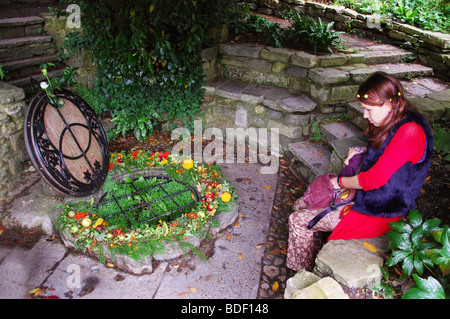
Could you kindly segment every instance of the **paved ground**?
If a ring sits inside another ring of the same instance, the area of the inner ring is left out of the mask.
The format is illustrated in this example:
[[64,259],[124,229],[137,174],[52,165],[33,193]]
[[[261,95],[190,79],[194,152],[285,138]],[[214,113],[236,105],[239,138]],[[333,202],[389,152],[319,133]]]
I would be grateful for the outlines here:
[[[134,276],[103,265],[96,260],[79,253],[66,249],[57,236],[52,240],[47,240],[51,235],[43,237],[31,250],[19,247],[9,248],[0,247],[0,298],[31,298],[29,291],[35,288],[43,288],[44,292],[40,296],[56,296],[60,298],[86,299],[99,298],[210,299],[257,299],[264,253],[278,176],[277,174],[263,175],[258,172],[261,167],[257,164],[223,164],[224,172],[232,186],[236,186],[239,202],[239,219],[234,226],[217,235],[214,241],[206,243],[204,249],[208,250],[208,255],[212,255],[206,262],[201,260],[196,255],[154,265],[154,272],[150,275]],[[33,212],[44,204],[51,205],[58,200],[51,196],[47,195],[41,181],[31,182],[28,190],[17,195],[7,208],[13,209],[15,217],[24,221],[37,218]],[[45,223],[46,219],[41,217],[40,222]],[[231,232],[231,241],[226,235]]]

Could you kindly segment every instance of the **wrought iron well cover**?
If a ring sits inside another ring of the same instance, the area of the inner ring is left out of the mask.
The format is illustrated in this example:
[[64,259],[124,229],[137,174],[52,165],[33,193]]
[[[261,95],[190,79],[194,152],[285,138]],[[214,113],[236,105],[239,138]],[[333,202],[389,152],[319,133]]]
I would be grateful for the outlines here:
[[[103,194],[97,203],[98,213],[101,218],[108,219],[117,216],[125,219],[129,230],[135,225],[151,223],[150,222],[168,218],[169,220],[185,213],[189,213],[201,198],[193,187],[185,183],[171,179],[170,177],[163,175],[156,176],[142,176],[139,178],[135,178],[129,183],[130,191],[124,194],[119,195],[112,191]],[[152,180],[155,182],[148,185],[141,186],[136,186],[136,182],[141,180]],[[167,190],[168,184],[174,182],[179,186],[177,190],[172,192]],[[193,201],[181,203],[179,196],[184,194],[192,198]],[[162,204],[165,199],[172,205],[165,205],[162,213],[157,212],[158,206]],[[149,194],[160,191],[164,195],[154,198]],[[125,207],[126,204],[120,203],[122,199],[131,199],[131,202],[126,201],[129,206]],[[110,206],[107,214],[102,213],[102,208],[106,208],[106,206]],[[148,216],[144,216],[144,211],[147,211]]]
[[50,103],[45,91],[41,90],[36,94],[29,104],[24,120],[24,135],[26,148],[34,166],[44,181],[56,190],[62,193],[77,197],[91,195],[101,187],[108,173],[109,159],[108,145],[105,133],[100,121],[90,106],[78,95],[66,89],[61,89],[56,94],[57,98],[65,102],[63,106],[54,106]]

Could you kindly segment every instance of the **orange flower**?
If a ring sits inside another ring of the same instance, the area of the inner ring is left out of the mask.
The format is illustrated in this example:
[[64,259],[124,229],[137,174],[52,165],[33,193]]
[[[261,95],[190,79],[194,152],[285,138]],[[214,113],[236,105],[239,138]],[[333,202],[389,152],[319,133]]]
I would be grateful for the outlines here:
[[81,219],[85,217],[87,215],[83,212],[78,212],[78,210],[74,217],[76,219]]
[[137,159],[137,155],[139,151],[140,150],[134,150],[131,155],[131,156],[135,161]]

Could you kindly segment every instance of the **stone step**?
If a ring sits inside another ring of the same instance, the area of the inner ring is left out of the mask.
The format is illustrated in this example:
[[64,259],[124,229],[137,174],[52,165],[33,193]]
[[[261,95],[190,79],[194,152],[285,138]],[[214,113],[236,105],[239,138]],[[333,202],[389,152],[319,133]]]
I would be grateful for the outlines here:
[[298,93],[294,93],[287,89],[252,83],[247,83],[235,80],[222,79],[210,83],[205,87],[207,92],[223,97],[250,103],[256,104],[260,103],[276,111],[286,112],[290,113],[297,112],[309,112],[315,109],[316,103],[309,97]]
[[[32,75],[16,79],[11,80],[7,82],[8,84],[13,85],[20,88],[24,88],[26,96],[30,96],[30,94],[33,94],[33,90],[31,84],[31,78],[32,78],[39,82],[45,81],[46,79],[42,73],[37,73]],[[50,79],[58,77],[60,77],[64,74],[65,68],[59,68],[48,72],[48,76]]]
[[41,70],[39,65],[50,62],[57,64],[59,58],[59,54],[54,54],[50,55],[40,56],[18,60],[6,62],[2,64],[3,70],[7,72],[8,78],[11,80],[21,78],[32,75],[37,74]]
[[418,77],[433,76],[433,68],[429,67],[418,64],[393,63],[384,63],[382,64],[374,64],[373,67],[378,71],[383,71],[394,76],[398,79],[409,79],[413,77]]
[[395,63],[406,61],[408,59],[414,59],[414,53],[410,51],[405,50],[392,45],[386,44],[381,44],[377,45],[373,45],[366,48],[363,48],[358,52],[364,56],[363,63],[368,64]]
[[347,156],[349,147],[360,146],[367,146],[367,142],[363,136],[361,130],[350,122],[342,121],[338,121],[322,125],[320,128],[322,138],[321,143],[317,143],[305,141],[289,144],[289,155],[291,168],[305,181],[309,182],[318,176],[328,173],[338,173],[344,168],[344,161]]
[[34,57],[36,56],[51,55],[56,53],[56,47],[51,36],[29,36],[29,37],[6,39],[0,40],[0,61],[1,63]]
[[360,84],[372,74],[378,71],[383,71],[392,75],[401,80],[408,80],[417,77],[433,76],[433,69],[419,64],[393,63],[383,63],[381,64],[375,64],[371,65],[359,64],[325,68],[314,68],[309,71],[309,78],[315,83],[322,86],[341,84],[347,83]]
[[290,143],[289,146],[289,151],[285,154],[290,167],[301,179],[308,183],[312,182],[316,177],[328,173],[328,167],[330,166],[331,152],[330,148],[326,145],[309,141],[300,141],[302,142]]
[[38,16],[30,16],[28,17],[24,17],[6,18],[0,19],[0,38],[3,39],[17,38],[22,37],[38,35],[42,33],[44,25],[44,19]]
[[334,122],[323,125],[320,128],[323,138],[330,146],[332,142],[339,139],[343,139],[355,137],[361,137],[362,135],[361,130],[349,122],[340,121],[338,122]]

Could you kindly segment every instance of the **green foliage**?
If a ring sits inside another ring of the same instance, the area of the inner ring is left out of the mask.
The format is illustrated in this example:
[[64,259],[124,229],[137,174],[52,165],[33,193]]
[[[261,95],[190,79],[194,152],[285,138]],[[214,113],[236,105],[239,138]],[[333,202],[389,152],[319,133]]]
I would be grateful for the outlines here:
[[302,16],[298,13],[291,10],[284,12],[284,17],[292,23],[289,27],[283,27],[280,23],[268,21],[267,19],[259,15],[247,13],[244,17],[246,24],[238,23],[234,25],[237,33],[248,32],[252,32],[264,35],[266,44],[274,46],[281,47],[289,41],[296,44],[307,42],[315,52],[332,52],[333,47],[341,48],[341,38],[338,36],[343,32],[337,32],[333,30],[334,22],[324,24],[320,18],[316,20],[307,16]]
[[448,17],[450,14],[450,7],[447,0],[335,0],[334,4],[339,5],[343,5],[365,14],[370,14],[377,13],[382,16],[399,20],[404,23],[414,25],[427,30],[438,31],[446,33],[450,33],[450,21]]
[[315,52],[328,52],[332,53],[332,48],[335,47],[342,48],[342,39],[338,36],[344,32],[337,32],[333,30],[334,22],[326,24],[319,18],[316,20],[308,16],[302,16],[297,12],[291,11],[287,13],[287,18],[291,21],[291,25],[287,31],[287,37],[297,42],[306,40],[314,49]]
[[257,33],[262,34],[266,37],[265,42],[269,45],[273,45],[277,47],[283,46],[285,36],[284,31],[280,23],[268,21],[267,19],[261,16],[254,14],[247,15],[246,23],[242,27],[244,31]]
[[0,79],[2,82],[5,77],[5,73],[1,64],[0,65]]
[[438,151],[442,152],[443,155],[447,161],[450,161],[450,132],[438,124],[434,124],[433,127],[433,132],[434,138],[433,145]]
[[[403,273],[402,280],[412,276],[417,286],[409,290],[401,297],[405,299],[444,299],[450,288],[449,283],[450,255],[449,225],[440,226],[441,220],[436,218],[423,221],[422,215],[416,210],[411,210],[408,217],[408,221],[402,221],[390,223],[392,230],[388,234],[391,240],[389,248],[393,251],[386,263],[389,268],[401,263]],[[384,285],[378,285],[377,288],[387,292],[392,291],[387,288],[386,282]],[[420,277],[425,275],[429,277],[425,279]]]
[[83,15],[82,21],[83,33],[71,33],[66,43],[66,53],[76,48],[84,47],[92,53],[94,63],[97,67],[97,78],[91,90],[93,95],[98,97],[95,112],[109,111],[117,127],[111,132],[115,135],[124,134],[131,129],[139,140],[152,133],[154,126],[162,120],[172,122],[176,119],[184,120],[184,124],[189,127],[192,119],[199,112],[203,93],[202,86],[204,82],[201,58],[199,54],[200,48],[209,42],[204,31],[214,23],[221,23],[221,14],[230,7],[229,1],[217,0],[153,0],[115,1],[100,0],[96,1],[74,1],[79,4]]

